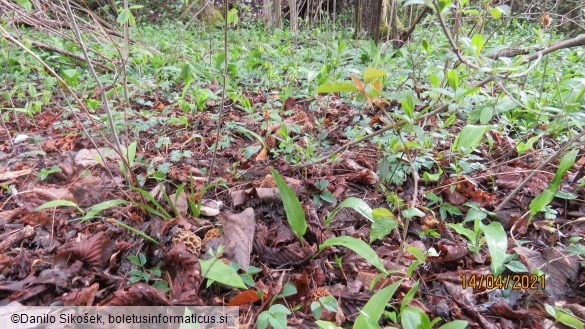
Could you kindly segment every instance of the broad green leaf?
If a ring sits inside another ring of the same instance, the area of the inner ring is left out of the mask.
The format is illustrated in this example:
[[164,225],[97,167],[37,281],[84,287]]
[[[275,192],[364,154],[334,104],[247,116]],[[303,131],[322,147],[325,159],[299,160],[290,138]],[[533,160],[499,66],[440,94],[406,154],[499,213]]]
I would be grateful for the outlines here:
[[401,312],[401,324],[403,329],[413,329],[426,328],[430,328],[430,321],[427,315],[421,309],[417,307],[413,307],[409,306],[404,308]]
[[283,298],[291,296],[296,294],[297,293],[297,289],[294,283],[290,281],[288,281],[283,287],[282,291],[279,295],[280,298]]
[[378,69],[372,68],[366,68],[364,74],[364,80],[365,84],[368,84],[373,81],[383,77],[386,76],[387,73]]
[[574,164],[578,151],[577,149],[576,149],[566,154],[561,158],[558,169],[553,179],[548,187],[544,190],[534,199],[532,201],[529,206],[531,214],[530,217],[531,219],[539,212],[551,202],[554,198],[557,191],[560,186],[561,181],[564,175]]
[[507,236],[501,223],[497,222],[493,222],[488,225],[484,225],[483,223],[480,223],[480,227],[483,232],[485,236],[491,258],[491,269],[493,274],[496,275],[502,273],[504,266],[504,261],[506,257],[507,245]]
[[413,92],[408,92],[405,96],[401,103],[403,109],[405,113],[408,118],[413,118],[414,114],[414,109],[416,104],[420,103],[417,97]]
[[417,279],[417,281],[413,286],[407,293],[403,298],[401,303],[400,310],[401,310],[405,309],[410,302],[414,297],[414,296],[418,290],[419,286],[419,282]]
[[131,169],[134,165],[134,161],[136,158],[136,148],[138,145],[138,141],[134,141],[128,145],[128,149],[126,151],[126,159],[128,162],[128,166],[129,164]]
[[506,267],[513,272],[518,273],[527,273],[528,271],[528,270],[524,264],[518,261],[511,261],[506,264]]
[[385,288],[380,290],[369,299],[360,313],[354,324],[354,329],[363,329],[372,328],[371,325],[375,323],[375,328],[380,328],[377,324],[385,309],[388,303],[403,280],[402,279],[397,281]]
[[472,230],[465,228],[462,224],[456,223],[458,224],[452,223],[447,223],[447,226],[451,228],[461,235],[464,235],[469,241],[474,242],[475,238],[475,234]]
[[366,260],[373,265],[383,273],[387,273],[387,272],[382,261],[376,253],[368,244],[363,241],[359,239],[348,236],[340,236],[338,237],[330,238],[323,242],[319,247],[320,251],[329,246],[342,246],[350,249],[355,252]]
[[287,219],[292,231],[301,239],[304,235],[307,229],[307,225],[303,208],[299,200],[292,190],[288,186],[284,180],[278,172],[271,167],[271,171],[277,185],[284,206]]
[[310,304],[311,311],[315,319],[320,319],[322,314],[322,308],[321,304],[317,301],[315,301]]
[[131,203],[127,201],[122,199],[117,199],[113,200],[109,200],[95,205],[90,208],[89,209],[85,215],[80,219],[80,222],[83,222],[87,220],[91,219],[97,215],[99,213],[104,210],[117,206],[121,204],[127,204]]
[[314,323],[321,329],[343,329],[333,323],[328,321],[319,320]]
[[543,190],[537,197],[532,200],[529,206],[531,214],[530,216],[531,218],[535,216],[538,212],[542,211],[554,198],[555,192],[547,188],[547,189]]
[[471,42],[473,47],[474,47],[474,53],[477,57],[482,50],[484,45],[483,36],[482,34],[475,34],[472,38]]
[[263,148],[267,149],[267,147],[262,137],[253,131],[250,130],[243,127],[239,127],[238,130],[243,133],[246,134],[248,134],[257,140],[261,144]]
[[572,150],[574,151],[569,152],[562,157],[559,164],[559,167],[548,189],[553,189],[554,191],[558,190],[561,181],[565,173],[574,165],[576,157],[578,153],[578,149]]
[[488,128],[488,126],[466,125],[461,131],[458,135],[455,141],[455,145],[457,150],[464,151],[465,153],[469,153],[475,148],[480,145],[482,139],[484,135]]
[[459,80],[457,72],[454,70],[449,70],[447,73],[447,80],[450,87],[455,91],[457,91],[458,87]]
[[407,251],[413,255],[419,262],[424,262],[426,258],[422,250],[417,247],[413,246],[409,246],[407,249]]
[[584,329],[583,322],[578,319],[569,311],[562,308],[550,306],[549,304],[545,304],[545,310],[556,320],[569,327],[576,329]]
[[437,328],[439,329],[464,329],[468,327],[468,322],[463,320],[453,320],[455,321],[448,322]]
[[408,208],[402,212],[402,216],[405,218],[409,219],[415,217],[424,217],[425,215],[426,214],[419,209],[417,208]]
[[66,200],[52,200],[41,205],[34,210],[37,211],[42,210],[44,209],[57,207],[62,206],[71,207],[75,208],[78,212],[84,213],[84,211],[74,202]]
[[339,306],[337,301],[334,296],[330,296],[325,296],[320,298],[319,301],[326,309],[332,312],[336,312],[337,311]]
[[356,85],[351,82],[347,81],[342,81],[344,82],[332,82],[323,84],[318,87],[316,91],[318,93],[323,93],[344,92],[354,92],[359,91],[359,89]]
[[118,24],[122,25],[128,22],[129,22],[130,16],[131,14],[129,9],[122,9],[119,14],[116,20],[118,23]]
[[199,261],[202,275],[208,279],[227,285],[232,286],[237,288],[246,289],[246,286],[236,271],[216,258],[213,258],[205,260],[200,259]]
[[[378,216],[374,215],[374,221],[371,228],[370,235],[370,243],[383,238],[391,232],[397,225],[397,223],[393,215],[391,214],[384,216]],[[379,209],[375,209],[374,212],[377,210]],[[386,210],[388,209],[383,209]]]
[[327,224],[328,226],[332,219],[339,210],[343,208],[349,208],[353,209],[366,218],[371,221],[373,221],[372,210],[369,205],[362,200],[358,198],[353,197],[349,197],[339,204],[327,217],[325,221],[326,226]]

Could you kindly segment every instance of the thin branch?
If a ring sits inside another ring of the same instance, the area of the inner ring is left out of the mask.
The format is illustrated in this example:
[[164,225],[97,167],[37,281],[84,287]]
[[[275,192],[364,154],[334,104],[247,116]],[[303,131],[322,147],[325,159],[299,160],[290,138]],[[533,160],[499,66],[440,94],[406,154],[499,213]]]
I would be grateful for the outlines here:
[[[79,28],[78,27],[70,5],[69,4],[69,0],[65,0],[64,3],[68,14],[71,21],[73,31],[78,41],[83,53],[87,63],[89,70],[97,85],[101,93],[102,101],[103,102],[111,132],[114,138],[115,145],[120,154],[122,154],[122,148],[115,128],[115,124],[113,118],[109,105],[105,89],[95,70],[92,65],[84,43],[81,37]],[[129,166],[126,170],[130,171]]]
[[216,158],[217,156],[218,148],[220,137],[221,129],[223,121],[222,118],[224,110],[225,104],[225,96],[227,81],[228,54],[228,31],[229,27],[228,22],[228,5],[226,0],[224,16],[224,62],[223,79],[223,83],[221,97],[221,104],[220,108],[218,112],[218,121],[216,133],[216,138],[208,176],[207,184],[209,185],[211,181]]
[[506,197],[498,206],[494,211],[499,211],[503,209],[520,191],[534,176],[537,172],[541,171],[544,167],[557,158],[570,146],[574,143],[578,141],[581,137],[585,136],[585,130],[578,135],[573,138],[564,144],[564,145],[551,155],[536,168]]
[[[36,41],[32,41],[31,43],[35,48],[44,49],[56,52],[73,59],[85,62],[87,60],[83,57],[68,51],[49,45]],[[93,64],[107,71],[112,73],[116,71],[112,68],[107,66],[99,62],[96,62],[92,61]]]

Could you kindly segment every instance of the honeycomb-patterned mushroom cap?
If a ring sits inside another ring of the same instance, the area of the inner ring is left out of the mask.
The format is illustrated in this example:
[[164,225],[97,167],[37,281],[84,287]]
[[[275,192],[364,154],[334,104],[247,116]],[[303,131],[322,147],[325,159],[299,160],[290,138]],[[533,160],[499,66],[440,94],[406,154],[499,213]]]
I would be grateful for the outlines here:
[[322,287],[319,287],[312,290],[310,296],[311,294],[311,300],[313,301],[317,301],[321,298],[323,297],[330,296],[331,294],[326,288]]
[[202,244],[202,246],[205,248],[206,243],[211,240],[217,238],[218,238],[221,236],[219,228],[213,228],[209,230],[208,230],[205,235]]
[[173,239],[173,243],[176,245],[182,242],[186,246],[187,250],[194,255],[199,256],[201,249],[202,243],[201,238],[191,231],[186,230],[182,230],[174,235]]

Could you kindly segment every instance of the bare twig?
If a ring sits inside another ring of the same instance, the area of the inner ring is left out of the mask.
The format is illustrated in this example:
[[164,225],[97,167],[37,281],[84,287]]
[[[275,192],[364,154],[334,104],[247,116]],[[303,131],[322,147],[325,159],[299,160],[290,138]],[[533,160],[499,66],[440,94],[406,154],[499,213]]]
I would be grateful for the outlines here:
[[[31,44],[36,48],[44,49],[56,52],[73,59],[86,62],[85,61],[87,60],[83,57],[68,51],[49,45],[36,41],[32,41]],[[114,72],[116,71],[112,68],[107,66],[99,62],[93,61],[92,62],[93,64],[109,72]]]
[[[114,139],[115,145],[117,149],[120,154],[122,153],[122,148],[115,128],[115,124],[113,118],[109,105],[107,95],[104,89],[105,89],[94,68],[92,64],[83,41],[73,13],[69,4],[69,0],[65,0],[64,3],[68,14],[71,21],[73,31],[78,41],[83,53],[87,63],[90,72],[96,83],[97,84],[101,94],[102,100],[106,113],[111,132]],[[131,168],[126,168],[129,172]]]
[[503,209],[520,191],[533,177],[536,173],[540,171],[547,165],[563,154],[564,150],[568,148],[582,137],[585,136],[585,130],[578,135],[573,138],[567,142],[560,148],[552,154],[536,168],[506,197],[498,206],[494,211],[499,211]]
[[229,27],[228,22],[228,7],[227,2],[225,6],[224,19],[224,62],[223,79],[223,83],[221,97],[221,105],[218,112],[218,120],[216,134],[216,138],[212,157],[209,170],[207,184],[209,185],[211,182],[215,162],[217,155],[220,138],[221,129],[223,121],[222,118],[224,110],[225,104],[225,94],[227,82],[228,53],[228,31]]
[[[101,158],[105,158],[100,153],[98,146],[79,119],[76,113],[73,111],[68,99],[65,95],[65,88],[75,100],[79,107],[87,114],[89,119],[96,128],[97,132],[101,135],[107,145],[111,147],[122,159],[122,161],[126,162],[125,156],[109,142],[101,130],[98,124],[89,112],[84,104],[66,82],[44,61],[36,54],[17,40],[0,25],[0,31],[6,39],[29,54],[36,60],[54,77],[58,80],[62,87],[60,87],[64,98],[68,103],[68,107],[72,115],[85,133],[97,151]],[[106,170],[112,178],[115,184],[119,187],[118,183],[110,169],[106,166]],[[120,189],[131,201],[133,199],[122,189]]]

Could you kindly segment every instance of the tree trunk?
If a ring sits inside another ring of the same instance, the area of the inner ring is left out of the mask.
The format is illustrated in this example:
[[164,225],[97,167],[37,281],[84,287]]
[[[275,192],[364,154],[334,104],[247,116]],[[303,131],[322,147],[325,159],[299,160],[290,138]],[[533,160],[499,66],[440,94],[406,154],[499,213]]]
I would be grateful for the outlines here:
[[296,33],[298,29],[298,9],[297,0],[289,0],[290,14],[290,28],[293,33]]
[[355,38],[370,38],[377,40],[379,36],[382,8],[382,4],[383,0],[356,0],[355,33]]

